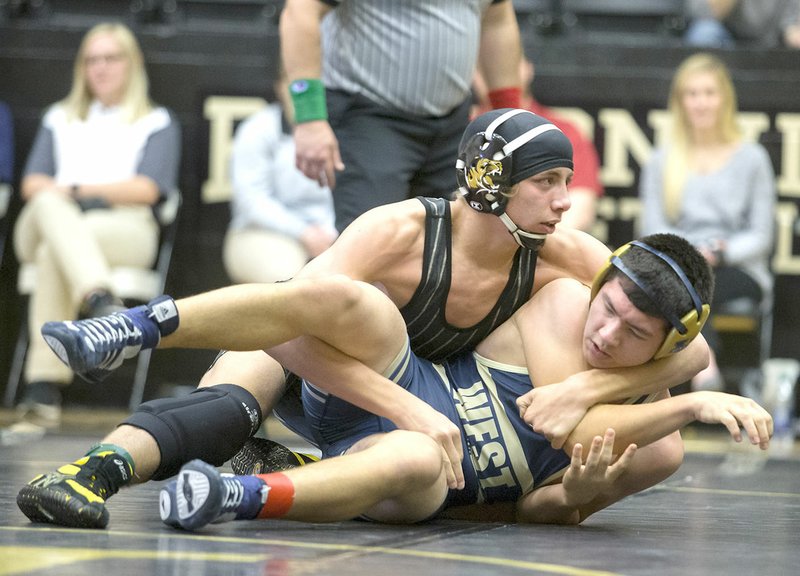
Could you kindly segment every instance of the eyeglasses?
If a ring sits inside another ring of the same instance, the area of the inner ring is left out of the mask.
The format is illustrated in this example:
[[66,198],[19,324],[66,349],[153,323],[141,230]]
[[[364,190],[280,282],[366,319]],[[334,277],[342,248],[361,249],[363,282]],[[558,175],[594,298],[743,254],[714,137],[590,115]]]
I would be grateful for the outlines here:
[[109,64],[116,64],[125,60],[125,55],[121,52],[116,53],[92,55],[88,55],[84,57],[84,62],[86,66],[92,66],[100,63]]

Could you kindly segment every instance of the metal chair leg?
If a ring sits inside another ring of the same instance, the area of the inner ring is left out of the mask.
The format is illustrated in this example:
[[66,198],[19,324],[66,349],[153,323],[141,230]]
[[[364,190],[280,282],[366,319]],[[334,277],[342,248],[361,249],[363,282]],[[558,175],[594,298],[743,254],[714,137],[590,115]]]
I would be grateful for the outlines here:
[[4,396],[4,407],[11,408],[15,405],[16,396],[22,377],[24,363],[28,347],[28,331],[27,322],[23,319],[20,325],[11,366]]
[[132,413],[142,402],[147,379],[152,352],[151,348],[141,352],[137,359],[137,364],[131,391],[128,408]]

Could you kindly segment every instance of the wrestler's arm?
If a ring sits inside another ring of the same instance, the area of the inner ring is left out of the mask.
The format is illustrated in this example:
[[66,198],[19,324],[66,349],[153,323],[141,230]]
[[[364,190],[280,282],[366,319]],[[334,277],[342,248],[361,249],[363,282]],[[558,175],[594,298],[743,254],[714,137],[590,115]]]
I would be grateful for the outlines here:
[[[579,524],[588,514],[584,507],[610,488],[628,468],[637,448],[665,438],[692,421],[724,424],[736,441],[742,441],[741,427],[745,429],[753,444],[759,444],[762,449],[767,449],[773,429],[771,418],[767,411],[748,398],[713,392],[699,392],[670,397],[668,392],[663,392],[664,399],[641,405],[599,405],[591,408],[567,440],[564,450],[572,455],[570,464],[560,482],[538,488],[520,499],[516,507],[516,519],[521,522]],[[549,387],[556,389],[561,385],[557,383]],[[561,366],[560,362],[552,362],[553,366]]]
[[615,402],[631,397],[641,396],[668,389],[688,380],[708,364],[708,346],[700,335],[678,356],[672,356],[635,367],[612,369],[592,369],[574,374],[565,378],[559,390],[545,387],[537,387],[525,396],[522,401],[526,408],[524,419],[538,432],[542,433],[557,448],[561,448],[567,437],[589,408],[599,403]]
[[325,343],[312,337],[301,337],[293,341],[270,349],[268,353],[289,369],[328,392],[367,411],[390,420],[400,429],[416,431],[428,435],[440,445],[451,467],[446,470],[449,488],[464,488],[464,479],[461,464],[463,457],[460,429],[445,416],[414,395],[360,362]]
[[670,397],[668,392],[663,393],[666,397],[654,402],[632,405],[598,405],[592,407],[567,439],[565,449],[569,450],[574,443],[582,443],[608,426],[613,426],[617,434],[615,454],[631,443],[643,446],[661,439],[695,421],[711,424],[723,424],[736,442],[742,442],[742,429],[746,430],[751,443],[767,450],[773,430],[772,419],[768,412],[750,398],[725,393],[704,391],[688,393]]
[[514,502],[483,503],[468,506],[448,508],[441,513],[442,517],[465,520],[504,522],[517,522],[547,524],[579,524],[588,514],[582,509],[598,496],[609,489],[622,473],[627,470],[637,448],[631,445],[618,459],[613,455],[614,431],[609,428],[603,437],[595,437],[589,445],[587,457],[583,446],[576,445],[573,449],[570,463],[561,479],[555,483],[538,487]]
[[[398,278],[411,277],[402,267],[404,260],[417,249],[417,244],[424,241],[424,227],[425,209],[418,200],[409,200],[371,209],[354,220],[340,235],[330,248],[306,264],[295,277],[304,278],[334,274],[344,274],[353,279],[373,284],[383,289],[398,307],[405,302],[398,302],[398,295],[386,291],[384,284],[395,285],[401,282]],[[417,264],[417,277],[406,281],[414,283],[414,289],[421,278],[421,264]]]

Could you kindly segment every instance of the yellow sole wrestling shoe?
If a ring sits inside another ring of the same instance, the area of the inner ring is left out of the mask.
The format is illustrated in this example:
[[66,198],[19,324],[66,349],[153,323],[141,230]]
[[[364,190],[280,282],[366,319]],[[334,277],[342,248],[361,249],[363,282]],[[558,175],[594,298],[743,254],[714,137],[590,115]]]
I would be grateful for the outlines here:
[[105,528],[110,520],[105,504],[106,499],[116,493],[120,486],[128,483],[132,475],[130,467],[123,458],[115,453],[108,452],[82,458],[73,463],[62,466],[55,472],[39,475],[21,489],[17,496],[17,504],[21,511],[33,522],[47,523],[78,528]]

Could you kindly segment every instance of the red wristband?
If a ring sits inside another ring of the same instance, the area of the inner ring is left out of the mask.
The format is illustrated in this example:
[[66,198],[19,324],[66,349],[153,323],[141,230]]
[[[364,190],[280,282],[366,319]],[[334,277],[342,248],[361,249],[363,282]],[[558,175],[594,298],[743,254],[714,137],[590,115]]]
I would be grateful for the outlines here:
[[519,108],[521,104],[521,87],[508,87],[489,91],[489,99],[493,108]]

